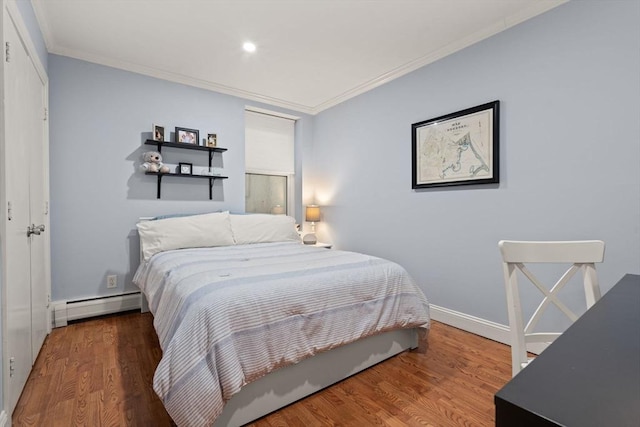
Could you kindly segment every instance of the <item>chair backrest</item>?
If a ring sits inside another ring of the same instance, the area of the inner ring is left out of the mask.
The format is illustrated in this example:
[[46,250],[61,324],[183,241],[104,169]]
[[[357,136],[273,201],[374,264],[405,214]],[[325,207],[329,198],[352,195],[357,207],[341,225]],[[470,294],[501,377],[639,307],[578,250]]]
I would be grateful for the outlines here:
[[[591,307],[601,296],[595,265],[603,261],[605,245],[603,241],[596,240],[584,241],[503,241],[498,242],[502,256],[511,336],[512,356],[512,372],[514,376],[530,361],[527,355],[527,343],[550,343],[560,334],[559,332],[539,333],[533,332],[542,315],[550,304],[556,305],[572,322],[579,317],[558,299],[558,293],[578,271],[582,270],[587,309]],[[545,296],[525,325],[523,320],[518,284],[518,270]],[[551,288],[546,287],[525,265],[532,263],[553,263],[570,264],[569,268]]]

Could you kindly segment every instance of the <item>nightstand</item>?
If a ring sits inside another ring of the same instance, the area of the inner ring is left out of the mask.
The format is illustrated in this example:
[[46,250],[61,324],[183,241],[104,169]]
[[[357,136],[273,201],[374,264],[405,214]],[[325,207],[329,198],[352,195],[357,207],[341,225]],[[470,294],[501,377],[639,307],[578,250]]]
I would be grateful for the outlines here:
[[329,243],[317,242],[313,245],[309,245],[312,246],[319,247],[323,248],[330,249],[332,248],[332,244]]

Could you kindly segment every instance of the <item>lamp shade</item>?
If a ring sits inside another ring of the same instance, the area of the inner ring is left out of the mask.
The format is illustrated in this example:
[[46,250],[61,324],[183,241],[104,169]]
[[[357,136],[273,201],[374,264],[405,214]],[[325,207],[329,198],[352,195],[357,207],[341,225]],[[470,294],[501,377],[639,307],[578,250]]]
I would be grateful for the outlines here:
[[320,210],[319,206],[315,205],[308,205],[307,207],[306,205],[305,216],[305,220],[309,222],[319,222],[320,220]]

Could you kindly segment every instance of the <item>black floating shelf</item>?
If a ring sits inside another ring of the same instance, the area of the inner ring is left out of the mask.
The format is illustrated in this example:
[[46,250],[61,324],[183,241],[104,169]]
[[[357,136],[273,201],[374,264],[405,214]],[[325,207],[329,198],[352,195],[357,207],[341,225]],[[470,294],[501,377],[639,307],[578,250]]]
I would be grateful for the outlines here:
[[212,190],[213,186],[213,182],[217,179],[228,179],[228,176],[211,175],[189,174],[168,173],[154,172],[145,172],[145,175],[150,175],[157,176],[157,198],[160,199],[161,197],[161,188],[162,178],[166,176],[186,178],[202,178],[209,179],[209,199],[212,200],[213,191]]
[[159,153],[163,147],[168,147],[184,149],[203,151],[214,152],[223,152],[227,151],[227,148],[217,147],[209,147],[192,144],[161,141],[147,139],[144,144],[147,145],[153,145],[157,147]]
[[153,172],[145,172],[146,175],[167,176],[173,176],[191,178],[197,178],[220,179],[225,179],[229,178],[227,176],[213,175],[188,174],[169,173]]
[[[146,145],[156,146],[159,153],[161,153],[163,147],[167,147],[181,149],[201,151],[208,152],[208,165],[211,169],[213,157],[215,153],[221,153],[227,151],[227,148],[215,147],[209,147],[192,144],[171,142],[159,141],[148,139],[143,143]],[[146,175],[153,175],[157,176],[157,198],[161,199],[161,188],[162,178],[165,176],[188,178],[202,178],[209,179],[209,199],[212,200],[213,190],[213,184],[216,179],[228,179],[228,176],[208,175],[201,175],[154,172],[145,172]]]

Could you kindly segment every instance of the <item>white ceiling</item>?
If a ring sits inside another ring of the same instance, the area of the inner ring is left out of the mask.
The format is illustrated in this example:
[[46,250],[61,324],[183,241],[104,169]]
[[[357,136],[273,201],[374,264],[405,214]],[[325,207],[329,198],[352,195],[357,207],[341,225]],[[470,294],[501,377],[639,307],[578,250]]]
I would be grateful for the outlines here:
[[[313,114],[407,73],[555,7],[567,0],[31,0],[49,52],[123,69]],[[241,49],[247,39],[257,44],[257,51],[250,55]]]

